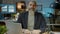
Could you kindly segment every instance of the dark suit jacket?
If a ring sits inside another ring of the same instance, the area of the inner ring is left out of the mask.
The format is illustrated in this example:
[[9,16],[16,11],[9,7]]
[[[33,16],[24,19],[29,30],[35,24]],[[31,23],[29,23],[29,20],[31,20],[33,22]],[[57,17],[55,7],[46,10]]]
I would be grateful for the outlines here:
[[[34,29],[40,29],[41,31],[45,31],[46,27],[46,23],[44,18],[42,14],[41,13],[35,12],[35,20],[34,25]],[[22,28],[27,29],[27,26],[28,22],[27,24],[28,20],[28,12],[29,11],[25,12],[19,15],[17,22],[22,24]]]

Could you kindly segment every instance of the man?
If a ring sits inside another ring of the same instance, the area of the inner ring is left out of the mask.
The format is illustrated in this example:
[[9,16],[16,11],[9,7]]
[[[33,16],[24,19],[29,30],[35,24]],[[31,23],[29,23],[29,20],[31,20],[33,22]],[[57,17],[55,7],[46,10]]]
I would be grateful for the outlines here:
[[[59,15],[60,7],[60,0],[55,0],[53,4],[50,6],[54,8],[54,12],[52,21],[54,21],[52,23],[56,24],[60,24],[60,18],[59,20],[60,16],[59,18],[60,13]],[[56,28],[60,26],[56,26],[52,27],[52,30],[57,31],[55,30],[60,31],[58,30],[60,29]]]
[[26,5],[25,1],[20,1],[16,3],[16,6],[17,14],[14,14],[14,18],[16,19],[13,20],[17,20],[19,15],[20,14],[24,12],[25,10],[26,12]]
[[39,32],[45,32],[46,27],[46,23],[44,18],[42,14],[37,12],[36,9],[36,5],[37,5],[35,1],[31,1],[30,3],[29,1],[28,9],[29,10],[25,12],[20,15],[19,16],[18,21],[17,22],[22,24],[22,28],[25,29],[23,31],[27,34],[31,34],[28,32],[32,31],[32,34],[39,34]]
[[58,14],[60,10],[60,0],[55,0],[53,4],[51,4],[51,7],[54,8],[54,12],[53,16],[54,20],[53,18],[54,22],[55,23],[56,23],[56,19],[57,19],[59,14]]

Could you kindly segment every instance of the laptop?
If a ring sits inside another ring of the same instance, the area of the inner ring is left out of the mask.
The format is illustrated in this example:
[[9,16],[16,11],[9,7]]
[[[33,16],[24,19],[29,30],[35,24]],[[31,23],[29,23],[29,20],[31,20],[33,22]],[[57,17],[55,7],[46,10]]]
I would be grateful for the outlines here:
[[22,34],[22,28],[20,23],[15,23],[6,21],[5,23],[6,23],[7,30],[7,34]]

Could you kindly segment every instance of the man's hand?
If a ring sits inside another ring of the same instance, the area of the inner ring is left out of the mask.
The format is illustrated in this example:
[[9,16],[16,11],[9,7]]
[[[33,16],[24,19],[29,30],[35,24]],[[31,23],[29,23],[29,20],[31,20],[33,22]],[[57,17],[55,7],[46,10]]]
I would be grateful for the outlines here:
[[41,31],[39,30],[34,30],[33,29],[32,34],[40,34]]
[[42,34],[49,34],[49,32],[45,32]]
[[30,34],[31,32],[27,29],[23,29],[22,32],[23,30],[23,34]]

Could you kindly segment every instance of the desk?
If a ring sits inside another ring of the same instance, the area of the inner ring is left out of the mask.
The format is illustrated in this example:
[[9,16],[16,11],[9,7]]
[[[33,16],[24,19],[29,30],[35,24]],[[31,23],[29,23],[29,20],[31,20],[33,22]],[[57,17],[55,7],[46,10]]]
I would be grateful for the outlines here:
[[60,34],[60,32],[51,32],[54,34]]

